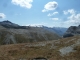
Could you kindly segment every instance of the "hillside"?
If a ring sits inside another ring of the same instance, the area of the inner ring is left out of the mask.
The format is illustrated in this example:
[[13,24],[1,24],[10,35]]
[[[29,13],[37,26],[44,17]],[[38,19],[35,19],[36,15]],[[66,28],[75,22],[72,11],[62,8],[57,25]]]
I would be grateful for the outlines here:
[[54,32],[60,36],[62,37],[65,32],[66,32],[68,28],[60,27],[50,27],[42,26],[43,28],[48,30],[52,32]]
[[63,37],[69,37],[77,35],[80,35],[80,25],[78,26],[70,26],[64,34]]
[[80,36],[73,36],[75,37],[65,38],[60,40],[46,41],[47,42],[43,41],[45,42],[29,43],[17,44],[5,45],[1,45],[0,48],[0,60],[31,60],[35,58],[41,58],[39,57],[44,58],[46,58],[48,60],[80,60]]
[[60,36],[62,37],[65,32],[66,32],[67,28],[59,27],[52,27],[42,26],[36,25],[38,26],[21,26],[17,24],[11,22],[7,20],[5,21],[0,22],[0,25],[6,28],[11,29],[28,29],[30,27],[37,27],[35,28],[39,27],[49,31],[53,33],[55,33]]
[[50,40],[54,40],[62,38],[59,36],[54,32],[49,31],[41,27],[36,27],[26,26],[22,27],[24,26],[20,26],[11,22],[7,21],[2,21],[4,22],[0,22],[0,45],[7,44],[12,44],[21,43],[34,42],[45,41]]

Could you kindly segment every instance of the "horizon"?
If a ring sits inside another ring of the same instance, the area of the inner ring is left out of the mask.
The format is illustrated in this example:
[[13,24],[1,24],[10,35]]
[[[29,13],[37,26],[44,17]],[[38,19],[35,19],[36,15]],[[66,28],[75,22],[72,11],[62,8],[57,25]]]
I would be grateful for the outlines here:
[[37,27],[43,27],[54,28],[68,28],[66,27],[54,27],[56,26],[51,27],[43,25],[20,25],[16,23],[12,22],[8,20],[3,20],[5,21],[0,21],[1,22],[8,21],[14,24],[16,24],[20,26],[26,26]]
[[0,21],[8,20],[14,23],[16,23],[22,26],[30,26],[28,25],[33,26],[41,25],[49,27],[65,27],[67,28],[71,26],[78,26],[80,23],[80,8],[78,7],[80,4],[79,5],[80,0],[75,0],[77,1],[73,0],[64,0],[66,1],[62,0],[61,1],[59,0],[48,0],[44,1],[44,0],[43,1],[39,0],[1,0],[0,3]]

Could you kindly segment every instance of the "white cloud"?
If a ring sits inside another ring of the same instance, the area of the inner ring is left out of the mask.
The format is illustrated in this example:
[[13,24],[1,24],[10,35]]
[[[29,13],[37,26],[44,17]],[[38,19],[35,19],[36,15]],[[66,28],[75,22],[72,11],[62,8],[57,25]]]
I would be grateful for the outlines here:
[[73,9],[71,9],[67,11],[71,14],[75,14],[77,12]]
[[51,1],[53,2],[49,2],[45,5],[43,10],[42,11],[42,12],[46,12],[51,10],[55,10],[57,8],[58,4],[56,1]]
[[53,12],[52,14],[50,13],[46,16],[52,16],[58,14],[58,12]]
[[73,9],[70,9],[62,12],[66,15],[70,13],[71,14],[75,14],[77,12]]
[[74,9],[70,9],[65,12],[71,13],[69,14],[71,15],[67,17],[67,19],[64,23],[71,26],[72,25],[79,25],[80,23],[80,13],[76,13],[76,11]]
[[64,15],[67,15],[69,13],[67,11],[63,11]]
[[21,5],[19,6],[24,7],[29,9],[33,6],[32,5],[31,3],[34,1],[32,0],[12,0],[12,3],[16,5]]
[[59,18],[49,18],[52,20],[59,20]]
[[52,16],[52,14],[50,13],[46,16]]
[[58,12],[54,12],[53,15],[59,14],[58,13]]
[[3,19],[7,16],[3,13],[0,13],[0,18],[4,18]]
[[66,19],[68,19],[66,22],[66,23],[73,24],[73,25],[80,24],[80,13],[78,14],[74,14],[70,16]]

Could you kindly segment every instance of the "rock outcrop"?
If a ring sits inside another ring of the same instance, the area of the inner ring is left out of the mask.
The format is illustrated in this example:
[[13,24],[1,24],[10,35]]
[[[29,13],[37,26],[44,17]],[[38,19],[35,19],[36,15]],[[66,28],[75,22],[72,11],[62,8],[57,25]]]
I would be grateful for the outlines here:
[[77,35],[80,35],[80,25],[78,26],[73,26],[69,27],[67,31],[64,33],[63,37],[69,37]]

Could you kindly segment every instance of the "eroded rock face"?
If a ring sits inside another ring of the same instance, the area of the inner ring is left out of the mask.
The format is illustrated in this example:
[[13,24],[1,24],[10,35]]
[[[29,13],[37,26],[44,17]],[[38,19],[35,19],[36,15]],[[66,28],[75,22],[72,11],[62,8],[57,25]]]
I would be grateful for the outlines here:
[[64,38],[67,37],[71,37],[76,35],[80,35],[80,25],[78,26],[73,26],[69,27],[67,31],[66,30],[66,34],[65,32],[63,36]]
[[32,59],[33,60],[47,60],[47,59],[43,57],[40,57]]
[[69,37],[75,36],[74,35],[70,33],[66,33],[63,35],[64,38]]

